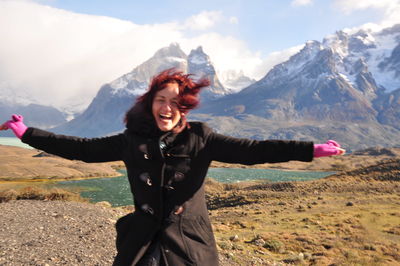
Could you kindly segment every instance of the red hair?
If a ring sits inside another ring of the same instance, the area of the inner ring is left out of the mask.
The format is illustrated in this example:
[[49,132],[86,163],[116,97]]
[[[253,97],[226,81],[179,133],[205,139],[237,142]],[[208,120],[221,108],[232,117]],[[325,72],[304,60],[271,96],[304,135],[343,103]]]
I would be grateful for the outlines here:
[[[178,84],[179,90],[178,100],[179,105],[178,107],[181,113],[186,114],[191,110],[197,107],[200,104],[199,95],[201,89],[210,85],[209,80],[204,78],[197,81],[195,81],[191,78],[192,74],[185,74],[181,71],[179,71],[174,68],[165,70],[153,77],[151,81],[147,92],[137,98],[136,103],[127,113],[125,120],[126,124],[129,119],[129,114],[139,109],[147,114],[152,116],[152,108],[153,100],[157,92],[162,90],[170,83],[174,83]],[[185,115],[182,115],[182,121],[180,122],[182,129],[186,126],[186,120]]]
[[182,113],[187,113],[191,110],[195,108],[199,105],[199,93],[201,89],[209,85],[210,83],[208,79],[203,79],[196,82],[191,78],[190,79],[191,74],[185,74],[181,71],[171,68],[163,71],[157,75],[153,77],[148,90],[146,93],[137,98],[137,102],[141,102],[145,104],[145,107],[150,113],[153,101],[153,100],[157,92],[162,90],[170,83],[177,83],[179,88],[179,108]]

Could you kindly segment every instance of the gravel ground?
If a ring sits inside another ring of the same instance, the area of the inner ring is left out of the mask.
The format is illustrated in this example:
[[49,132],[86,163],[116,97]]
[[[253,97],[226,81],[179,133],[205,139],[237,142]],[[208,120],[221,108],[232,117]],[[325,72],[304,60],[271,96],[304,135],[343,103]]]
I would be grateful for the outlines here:
[[86,203],[51,201],[20,200],[0,204],[0,265],[111,265],[115,254],[115,246],[114,242],[115,236],[114,224],[122,212],[116,209],[108,208]]
[[[119,208],[113,208],[87,203],[52,201],[18,200],[0,204],[0,265],[91,265],[112,265],[113,260],[116,253],[115,246],[115,231],[114,227],[116,220],[126,212]],[[221,255],[221,265],[235,265]]]

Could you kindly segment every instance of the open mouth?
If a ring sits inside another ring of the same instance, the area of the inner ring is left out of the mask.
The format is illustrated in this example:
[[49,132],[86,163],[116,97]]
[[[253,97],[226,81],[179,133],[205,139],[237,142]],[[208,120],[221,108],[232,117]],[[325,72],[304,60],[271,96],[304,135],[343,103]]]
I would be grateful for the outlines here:
[[172,120],[172,115],[159,114],[159,118],[163,120]]

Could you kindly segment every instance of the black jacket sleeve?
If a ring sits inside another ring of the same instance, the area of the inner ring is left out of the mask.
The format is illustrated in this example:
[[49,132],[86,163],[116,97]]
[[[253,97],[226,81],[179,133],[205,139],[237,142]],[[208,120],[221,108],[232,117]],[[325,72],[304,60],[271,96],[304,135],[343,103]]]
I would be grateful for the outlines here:
[[21,140],[25,143],[33,147],[58,156],[68,159],[72,159],[81,160],[85,162],[102,162],[122,160],[123,153],[127,146],[126,138],[124,134],[121,134],[108,137],[98,138],[82,138],[70,136],[59,135],[35,128],[28,128]]
[[285,162],[292,160],[304,161],[307,162],[312,161],[313,157],[313,142],[286,140],[267,140],[261,141],[231,137],[222,135],[214,132],[209,128],[205,126],[205,136],[206,146],[209,150],[211,159],[214,160],[229,163],[237,163],[249,165],[255,164]]

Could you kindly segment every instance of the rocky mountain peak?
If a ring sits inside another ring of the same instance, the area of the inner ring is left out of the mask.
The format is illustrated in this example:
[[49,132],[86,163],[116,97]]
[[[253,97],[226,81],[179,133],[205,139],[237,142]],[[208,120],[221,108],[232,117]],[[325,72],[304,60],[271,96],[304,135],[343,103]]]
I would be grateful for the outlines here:
[[321,43],[317,41],[308,41],[302,49],[296,54],[292,56],[289,60],[290,63],[296,65],[303,65],[305,61],[306,62],[312,60],[322,49],[323,51],[323,47]]
[[[273,67],[262,79],[250,85],[237,93],[232,93],[222,85],[210,58],[200,46],[192,50],[187,57],[176,43],[161,49],[154,56],[118,80],[101,88],[91,105],[79,119],[71,122],[69,128],[76,128],[76,132],[60,131],[68,134],[81,135],[86,129],[89,135],[103,135],[123,129],[122,119],[123,113],[132,105],[136,96],[145,90],[151,77],[158,72],[167,68],[175,67],[192,74],[197,78],[208,78],[211,82],[210,88],[202,92],[202,107],[191,114],[214,124],[220,132],[259,139],[272,138],[292,138],[317,139],[329,137],[336,138],[353,147],[365,145],[387,144],[399,139],[400,121],[400,70],[400,26],[380,31],[366,30],[352,31],[339,31],[327,37],[322,41],[307,41],[301,50],[286,61]],[[234,73],[223,77],[225,81],[232,80],[236,83],[246,84],[250,81],[244,77],[238,78],[244,73]],[[86,128],[77,128],[83,124]],[[266,121],[263,126],[259,121]]]
[[204,52],[202,46],[198,46],[197,48],[192,50],[193,52],[197,53],[204,54]]
[[369,31],[365,30],[360,30],[354,34],[349,37],[348,44],[348,48],[351,52],[356,53],[362,52],[366,50],[367,49],[376,48],[375,39],[373,35]]
[[[98,136],[120,131],[124,128],[123,121],[125,112],[130,108],[135,101],[136,97],[146,92],[149,82],[153,76],[166,69],[173,68],[192,74],[197,78],[208,78],[211,82],[210,87],[201,94],[203,100],[217,97],[226,94],[227,92],[219,81],[214,68],[209,57],[203,50],[201,46],[196,49],[191,51],[189,57],[183,52],[178,43],[173,43],[168,46],[160,49],[149,59],[135,68],[130,72],[124,75],[108,84],[103,85],[89,106],[83,113],[67,123],[54,129],[57,132],[73,135],[88,136]],[[86,125],[83,129],[81,125]]]
[[[274,84],[277,85],[283,81],[289,76],[295,76],[305,67],[306,67],[309,62],[313,61],[315,57],[321,53],[324,49],[321,43],[317,41],[308,41],[302,49],[296,54],[290,57],[287,61],[277,65],[272,68],[267,74],[267,75],[258,82],[257,83],[266,85],[270,85]],[[250,86],[249,90],[252,90],[253,86]]]
[[202,99],[211,99],[222,96],[229,93],[224,87],[219,80],[217,76],[216,71],[208,55],[204,53],[203,49],[200,45],[197,49],[192,49],[188,57],[188,73],[193,74],[195,79],[199,79],[206,78],[210,81],[210,85],[208,89],[202,92]]
[[146,89],[149,81],[152,77],[161,71],[170,68],[176,68],[181,70],[185,72],[187,69],[187,57],[185,53],[181,50],[180,46],[176,43],[172,43],[167,47],[162,48],[157,51],[151,58],[135,68],[135,69],[110,83],[109,86],[111,89],[113,94],[119,93],[126,94],[139,95],[143,93]]
[[168,46],[160,49],[154,54],[153,58],[175,57],[178,58],[186,59],[186,55],[181,49],[179,44],[177,43],[172,43]]
[[400,41],[399,39],[400,37],[400,24],[396,24],[392,26],[384,29],[379,33],[382,35],[396,35],[397,37],[397,41]]
[[200,46],[196,49],[191,50],[190,55],[189,53],[188,59],[189,63],[193,65],[201,65],[210,68],[211,64],[212,66],[210,59],[208,55],[204,53],[203,48]]
[[330,35],[323,40],[323,46],[330,49],[341,58],[343,58],[347,56],[349,52],[348,49],[349,36],[346,32],[342,31],[337,31],[334,35]]

